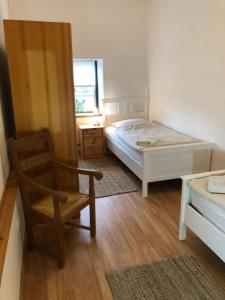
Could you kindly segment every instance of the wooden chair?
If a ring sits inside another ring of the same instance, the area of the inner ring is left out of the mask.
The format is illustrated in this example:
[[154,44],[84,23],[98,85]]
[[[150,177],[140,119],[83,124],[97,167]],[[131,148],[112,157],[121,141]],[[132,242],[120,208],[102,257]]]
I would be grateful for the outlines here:
[[[54,227],[56,236],[58,264],[61,269],[65,264],[64,245],[63,241],[64,225],[71,224],[71,219],[78,216],[83,208],[89,205],[90,219],[90,227],[81,225],[74,225],[81,228],[89,230],[91,237],[95,237],[96,231],[95,202],[94,177],[99,180],[103,177],[102,173],[94,170],[87,170],[76,168],[56,160],[54,153],[52,144],[48,130],[44,130],[33,135],[16,139],[9,142],[12,161],[17,175],[20,187],[23,203],[25,217],[28,246],[30,250],[34,247],[33,229],[32,228],[34,224],[45,223],[51,223]],[[66,189],[63,185],[63,180],[62,171],[71,173],[77,176],[81,174],[89,176],[89,193],[88,195]]]

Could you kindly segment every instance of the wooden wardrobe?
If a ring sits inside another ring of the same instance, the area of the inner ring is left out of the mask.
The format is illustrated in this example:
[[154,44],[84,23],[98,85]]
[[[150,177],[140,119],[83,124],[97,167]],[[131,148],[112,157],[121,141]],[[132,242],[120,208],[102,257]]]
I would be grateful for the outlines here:
[[72,54],[71,27],[69,23],[44,22],[28,21],[4,20],[4,26],[6,46],[8,61],[13,105],[16,131],[16,135],[19,136],[45,128],[49,129],[53,142],[57,159],[76,166],[77,160],[75,124],[73,76]]

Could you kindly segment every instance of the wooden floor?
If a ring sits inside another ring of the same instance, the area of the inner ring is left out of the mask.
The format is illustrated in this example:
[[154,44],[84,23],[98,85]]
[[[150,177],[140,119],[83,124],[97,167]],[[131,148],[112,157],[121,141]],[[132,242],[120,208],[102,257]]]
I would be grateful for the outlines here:
[[[131,193],[97,199],[97,238],[91,241],[88,232],[81,230],[72,232],[67,236],[66,254],[67,258],[65,270],[59,270],[55,260],[37,251],[26,253],[21,299],[28,300],[43,299],[78,300],[89,299],[103,300],[113,299],[105,278],[105,272],[114,269],[125,266],[149,262],[156,259],[173,255],[188,254],[193,255],[213,276],[225,289],[225,264],[206,246],[195,236],[189,232],[187,241],[178,241],[178,228],[181,186],[179,180],[150,184],[150,199],[143,199],[140,192]],[[87,222],[87,210],[81,216],[82,222]],[[49,235],[45,240],[51,240]]]

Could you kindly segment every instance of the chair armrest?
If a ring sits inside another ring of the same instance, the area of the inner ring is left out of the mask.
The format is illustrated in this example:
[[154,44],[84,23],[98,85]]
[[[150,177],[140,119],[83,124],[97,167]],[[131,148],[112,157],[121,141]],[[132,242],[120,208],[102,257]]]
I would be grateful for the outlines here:
[[101,180],[103,176],[102,172],[99,171],[86,169],[76,168],[61,162],[54,160],[54,162],[55,166],[66,171],[76,174],[80,174],[85,175],[92,176],[96,178],[96,180]]
[[59,201],[63,203],[66,203],[67,199],[67,196],[62,192],[51,189],[40,184],[31,179],[27,176],[22,173],[20,173],[19,176],[25,184],[29,186],[29,189],[34,190],[38,192],[42,193],[48,196],[50,196]]

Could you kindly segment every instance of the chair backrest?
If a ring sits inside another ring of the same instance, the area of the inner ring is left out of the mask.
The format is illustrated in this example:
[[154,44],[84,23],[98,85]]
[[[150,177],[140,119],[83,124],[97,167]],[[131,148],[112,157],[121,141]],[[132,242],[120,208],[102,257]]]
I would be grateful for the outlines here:
[[51,141],[49,133],[47,129],[45,129],[34,134],[30,136],[23,137],[10,141],[10,151],[13,165],[17,174],[24,173],[32,179],[39,183],[51,188],[57,188],[57,176],[54,169],[52,161],[54,157],[54,152]]

